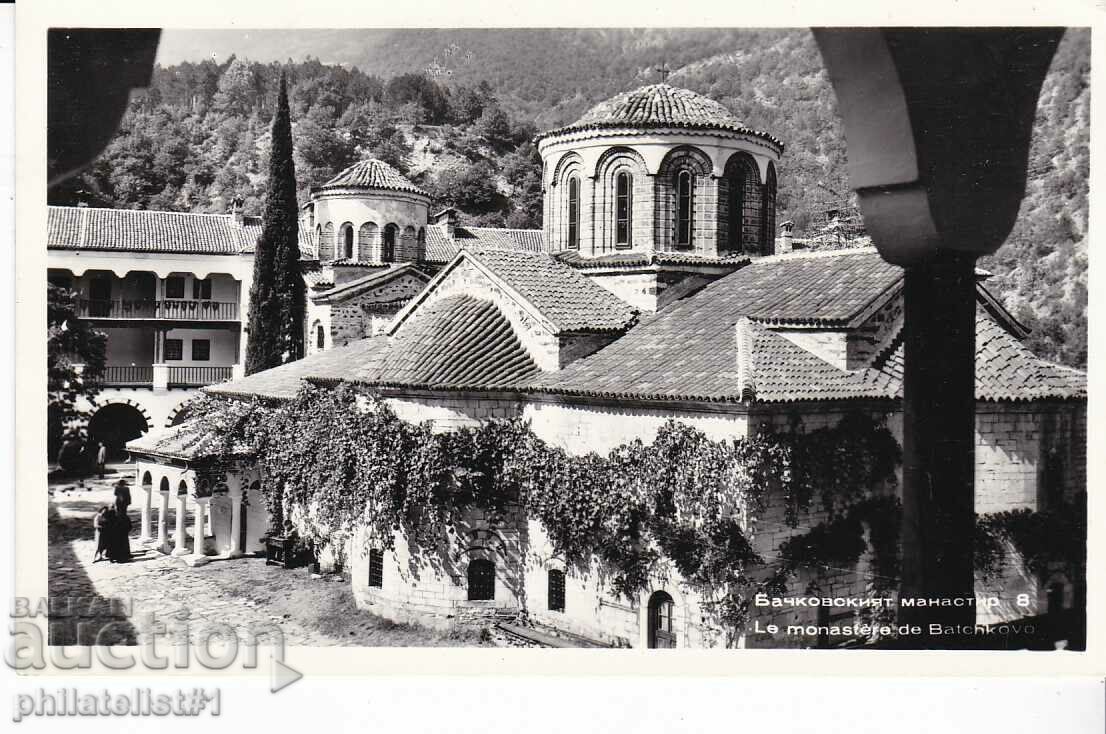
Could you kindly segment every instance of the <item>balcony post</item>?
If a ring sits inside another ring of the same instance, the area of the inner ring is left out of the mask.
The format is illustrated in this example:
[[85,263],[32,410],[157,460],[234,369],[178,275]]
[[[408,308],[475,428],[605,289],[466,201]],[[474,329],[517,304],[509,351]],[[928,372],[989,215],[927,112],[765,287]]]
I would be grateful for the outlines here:
[[152,365],[152,386],[155,391],[164,391],[168,389],[169,377],[169,365],[164,363],[156,363]]

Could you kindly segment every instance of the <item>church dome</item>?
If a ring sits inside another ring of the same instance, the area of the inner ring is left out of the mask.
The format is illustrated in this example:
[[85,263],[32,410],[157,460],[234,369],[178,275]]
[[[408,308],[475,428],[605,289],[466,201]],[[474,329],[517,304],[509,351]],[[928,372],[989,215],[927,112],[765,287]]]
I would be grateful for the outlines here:
[[404,191],[424,196],[430,196],[392,166],[378,159],[367,159],[348,167],[314,190],[320,192],[332,189],[366,189]]
[[783,148],[781,141],[771,135],[748,128],[720,103],[693,91],[661,83],[646,86],[617,95],[595,106],[574,123],[542,134],[539,139],[577,131],[622,128],[655,129],[663,128],[680,128],[702,130],[723,130],[759,136]]

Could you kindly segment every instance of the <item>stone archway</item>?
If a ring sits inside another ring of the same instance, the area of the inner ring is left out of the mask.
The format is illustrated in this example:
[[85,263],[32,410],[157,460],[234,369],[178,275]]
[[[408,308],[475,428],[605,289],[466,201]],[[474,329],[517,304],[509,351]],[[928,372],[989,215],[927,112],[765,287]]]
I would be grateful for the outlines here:
[[147,413],[138,406],[129,402],[112,402],[101,406],[93,413],[88,424],[89,445],[94,448],[101,441],[107,449],[109,459],[117,460],[125,457],[126,453],[125,444],[129,441],[145,434],[150,428],[151,422]]

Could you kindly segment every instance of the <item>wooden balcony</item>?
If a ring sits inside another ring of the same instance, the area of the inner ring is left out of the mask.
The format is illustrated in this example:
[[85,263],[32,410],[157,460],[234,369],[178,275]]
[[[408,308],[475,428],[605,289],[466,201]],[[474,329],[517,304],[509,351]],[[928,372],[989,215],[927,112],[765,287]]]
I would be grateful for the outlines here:
[[239,320],[238,303],[204,300],[136,300],[126,299],[98,300],[82,299],[79,308],[79,315],[86,318],[116,320],[156,320],[210,322],[234,322]]
[[91,380],[94,384],[100,387],[152,387],[153,381],[153,369],[151,365],[144,366],[122,365],[109,365],[105,367],[104,376]]
[[230,380],[232,376],[233,367],[229,366],[168,366],[168,387],[200,387]]

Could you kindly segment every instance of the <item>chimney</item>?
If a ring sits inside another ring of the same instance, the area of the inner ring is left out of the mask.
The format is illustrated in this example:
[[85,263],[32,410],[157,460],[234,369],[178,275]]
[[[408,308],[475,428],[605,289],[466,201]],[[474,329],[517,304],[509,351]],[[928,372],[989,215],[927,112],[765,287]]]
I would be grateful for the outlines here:
[[238,226],[243,226],[244,222],[243,208],[244,202],[241,197],[235,197],[231,203],[230,212],[234,223]]
[[447,236],[452,240],[455,236],[455,231],[457,223],[457,209],[449,207],[437,213],[434,217],[434,225],[445,225]]
[[789,220],[781,224],[779,230],[779,236],[777,240],[776,253],[779,254],[790,253],[793,249],[793,222]]

